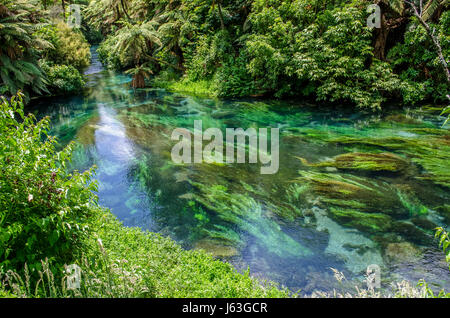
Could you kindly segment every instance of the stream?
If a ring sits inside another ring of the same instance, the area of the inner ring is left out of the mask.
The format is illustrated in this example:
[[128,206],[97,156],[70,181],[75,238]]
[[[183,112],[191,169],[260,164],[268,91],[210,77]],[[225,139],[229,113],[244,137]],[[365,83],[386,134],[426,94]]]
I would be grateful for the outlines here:
[[[407,280],[415,284],[423,278],[435,289],[450,289],[450,271],[432,230],[437,226],[448,226],[450,222],[450,131],[441,127],[444,120],[432,106],[415,109],[392,110],[377,114],[329,109],[297,100],[284,101],[253,99],[225,100],[194,97],[154,88],[134,90],[130,87],[131,77],[104,69],[92,47],[92,64],[85,72],[86,86],[78,95],[43,98],[32,102],[29,108],[39,118],[50,115],[53,133],[63,145],[76,140],[72,169],[84,170],[95,164],[99,203],[109,209],[127,226],[135,226],[171,237],[187,249],[202,249],[244,271],[249,267],[251,275],[283,284],[292,290],[310,293],[315,290],[329,291],[333,289],[352,290],[356,284],[362,286],[367,266],[374,264],[380,266],[382,287],[388,289],[393,281]],[[259,164],[219,164],[215,163],[177,164],[171,160],[171,149],[177,142],[170,139],[174,128],[186,128],[193,132],[194,120],[202,120],[203,128],[219,128],[225,134],[225,128],[280,128],[279,171],[272,175],[261,175]],[[344,272],[347,280],[341,284],[335,280],[331,268]]]

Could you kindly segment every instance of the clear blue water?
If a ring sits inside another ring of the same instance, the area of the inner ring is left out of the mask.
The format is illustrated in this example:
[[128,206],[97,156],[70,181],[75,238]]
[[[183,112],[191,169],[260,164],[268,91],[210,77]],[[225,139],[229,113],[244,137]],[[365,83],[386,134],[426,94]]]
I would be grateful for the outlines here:
[[[427,144],[434,142],[440,147],[448,147],[449,131],[438,127],[443,121],[432,111],[419,110],[373,114],[355,113],[343,109],[338,112],[300,101],[222,100],[200,98],[153,89],[131,90],[129,77],[104,70],[94,50],[92,65],[85,71],[86,87],[79,95],[47,98],[34,101],[29,109],[39,116],[51,116],[53,134],[57,135],[62,145],[75,140],[78,145],[74,154],[73,169],[83,170],[95,164],[98,168],[95,177],[99,184],[99,203],[109,208],[127,226],[136,226],[172,237],[187,249],[202,248],[242,270],[249,266],[252,275],[276,281],[294,290],[301,289],[305,294],[317,289],[326,290],[340,287],[333,277],[330,267],[343,271],[349,280],[346,289],[363,281],[365,268],[371,264],[381,265],[383,286],[387,287],[390,282],[405,279],[415,282],[424,277],[435,288],[450,287],[449,270],[428,225],[448,226],[447,221],[438,208],[450,202],[448,187],[424,176],[429,174],[422,161],[411,155],[407,146],[385,145],[375,148],[364,141],[387,143],[393,137],[398,144],[420,140],[424,153],[428,151]],[[217,127],[225,131],[226,127],[280,128],[280,169],[276,175],[260,175],[258,164],[205,164],[178,165],[171,162],[170,151],[175,142],[170,139],[173,129],[179,127],[192,129],[195,119],[202,119],[204,128]],[[317,189],[317,178],[342,181],[325,187],[341,190],[354,184],[373,193],[374,201],[367,197],[346,198],[359,202],[353,211],[391,215],[393,226],[384,231],[374,231],[355,225],[356,215],[340,219],[330,212],[340,204],[333,201],[335,193]],[[298,157],[313,163],[324,162],[342,154],[365,151],[378,153],[387,151],[407,161],[407,172],[387,173],[376,171],[355,172],[334,167],[325,168],[306,166]],[[440,151],[437,164],[448,170],[448,151]],[[342,142],[336,142],[337,138],[347,138]]]

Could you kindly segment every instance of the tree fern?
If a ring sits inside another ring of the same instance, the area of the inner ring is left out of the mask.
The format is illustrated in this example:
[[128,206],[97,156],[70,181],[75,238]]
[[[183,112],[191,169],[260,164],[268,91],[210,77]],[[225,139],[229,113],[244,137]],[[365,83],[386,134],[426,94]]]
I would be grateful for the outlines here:
[[20,1],[4,1],[0,6],[0,41],[2,44],[0,48],[0,91],[4,94],[14,95],[19,90],[26,92],[28,88],[37,93],[46,92],[46,88],[43,71],[37,66],[37,52],[35,47],[50,45],[45,41],[37,38],[33,35],[38,24],[34,23],[30,20],[30,16],[35,13],[35,9],[31,4]]

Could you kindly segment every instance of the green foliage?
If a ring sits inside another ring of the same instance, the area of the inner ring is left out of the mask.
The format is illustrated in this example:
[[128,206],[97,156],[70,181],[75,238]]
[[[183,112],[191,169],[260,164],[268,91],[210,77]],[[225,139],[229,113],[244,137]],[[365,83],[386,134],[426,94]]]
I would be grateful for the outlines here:
[[56,25],[56,33],[58,37],[58,42],[56,48],[56,58],[54,59],[55,63],[59,64],[63,64],[72,66],[79,70],[80,70],[88,66],[90,62],[90,54],[89,45],[85,39],[82,33],[78,30],[70,27],[66,24],[61,22]]
[[442,249],[444,253],[446,256],[446,261],[448,264],[450,270],[450,239],[448,233],[441,227],[436,229],[435,237],[439,239],[439,246],[443,248]]
[[[0,94],[13,95],[20,89],[27,98],[31,91],[35,94],[50,93],[47,89],[47,83],[52,93],[63,93],[78,90],[82,82],[78,71],[90,64],[90,53],[89,46],[79,30],[73,29],[63,22],[53,22],[46,12],[40,13],[39,3],[22,0],[17,2],[3,1],[0,5],[0,37],[2,44],[0,55]],[[55,67],[46,67],[45,72],[41,68],[42,64],[37,63],[41,58],[45,58],[51,65],[56,64],[61,66]],[[48,84],[47,76],[51,77]],[[49,5],[46,1],[43,5]]]
[[72,66],[68,65],[49,65],[47,61],[42,61],[40,64],[47,77],[48,81],[48,89],[54,94],[62,94],[79,92],[81,90],[85,83],[82,76],[77,69]]
[[[425,98],[432,99],[437,102],[443,102],[448,101],[446,95],[449,94],[449,85],[446,81],[437,55],[431,41],[423,27],[414,19],[408,26],[402,43],[399,43],[390,50],[388,56],[394,69],[398,72],[401,79],[404,82],[410,83],[412,89],[404,90],[404,98],[407,103],[414,103]],[[439,24],[431,24],[431,27],[436,29],[436,33],[439,37],[444,56],[450,56],[450,11],[447,11],[442,14]]]
[[[126,22],[136,26],[152,22],[152,36],[161,40],[162,48],[149,47],[146,51],[148,55],[144,59],[155,63],[155,76],[172,68],[186,75],[181,77],[183,82],[211,81],[209,96],[236,97],[255,95],[272,95],[276,97],[309,96],[319,101],[334,102],[346,102],[361,108],[376,110],[389,100],[401,100],[407,105],[433,99],[439,103],[448,91],[448,84],[439,69],[438,59],[433,45],[418,22],[412,18],[404,37],[402,28],[389,30],[395,46],[390,53],[391,43],[386,49],[389,53],[387,61],[377,60],[374,56],[374,31],[366,27],[368,1],[337,2],[297,0],[250,1],[238,2],[231,1],[209,2],[195,0],[148,2],[132,1],[125,7],[115,0],[113,7],[107,7],[107,1],[97,0],[91,2],[87,10],[91,24],[101,27],[108,36],[105,45],[101,49],[104,60],[115,68],[124,68],[142,58],[140,49],[134,50],[140,57],[122,56],[127,54],[123,48],[115,52],[113,43],[117,42],[117,28],[128,28]],[[401,23],[406,23],[409,17],[402,1],[383,1],[388,8],[389,16],[402,17]],[[448,56],[448,41],[447,36],[448,12],[444,12],[439,20],[439,36],[444,52],[444,56]],[[436,3],[427,2],[425,12],[436,12]]]
[[36,19],[33,6],[23,1],[11,2],[13,1],[3,1],[0,5],[0,94],[14,95],[19,90],[25,91],[27,98],[29,89],[38,94],[46,91],[44,75],[37,64],[38,57],[36,47],[47,47],[49,43],[36,38],[33,34],[37,26],[31,22]]
[[121,65],[120,59],[118,55],[114,54],[113,49],[114,44],[115,46],[115,38],[113,37],[108,37],[100,44],[97,50],[99,58],[102,64],[106,66],[107,68],[115,70],[119,70],[122,68]]
[[2,163],[0,185],[0,267],[4,270],[12,268],[18,270],[26,262],[31,270],[40,268],[40,260],[46,257],[59,265],[72,261],[74,252],[83,247],[83,241],[89,233],[87,220],[92,213],[96,200],[92,192],[96,187],[95,183],[88,183],[91,172],[69,174],[64,167],[70,158],[72,145],[59,152],[55,151],[56,140],[48,135],[49,123],[48,117],[37,123],[33,115],[24,115],[22,97],[18,95],[9,101],[3,100],[0,106],[0,159]]
[[151,50],[153,46],[161,46],[161,42],[155,29],[156,23],[153,21],[149,21],[137,24],[133,24],[126,22],[122,22],[123,27],[114,34],[114,39],[113,54],[118,56],[122,66],[125,67],[136,65],[140,65],[148,51]]
[[[222,262],[201,251],[185,251],[173,241],[154,233],[144,232],[140,229],[124,227],[110,212],[96,214],[94,225],[96,233],[89,251],[76,262],[81,268],[81,285],[79,290],[66,290],[67,275],[55,275],[49,260],[43,261],[39,274],[41,282],[28,279],[26,266],[23,276],[10,272],[0,276],[5,285],[4,290],[0,287],[0,295],[22,297],[156,297],[160,298],[179,297],[288,297],[291,292],[276,287],[274,283],[261,281],[250,277],[248,271],[243,274],[238,273],[230,264]],[[60,281],[54,277],[63,276]]]
[[296,66],[292,70],[299,78],[308,82],[307,90],[313,89],[319,100],[327,100],[334,101],[347,100],[360,107],[366,108],[379,109],[387,93],[394,94],[402,84],[398,78],[393,74],[388,64],[383,62],[372,59],[371,34],[365,26],[365,16],[363,11],[351,6],[345,6],[323,14],[316,23],[309,26],[295,37],[299,46],[298,50],[294,55],[294,62]]
[[210,97],[214,97],[214,89],[211,88],[213,84],[209,81],[204,80],[196,81],[192,81],[187,78],[183,78],[182,80],[177,81],[173,80],[163,81],[158,77],[153,84],[154,86],[164,88],[170,91],[183,93],[190,94],[196,96]]
[[228,57],[223,64],[217,71],[214,76],[213,80],[215,88],[219,97],[243,97],[256,94],[255,82],[247,70],[247,58],[244,52],[236,57]]
[[90,62],[90,53],[89,46],[83,35],[79,30],[70,27],[62,21],[55,24],[48,24],[41,27],[35,32],[35,36],[36,36],[50,43],[52,45],[42,50],[42,56],[47,59],[57,64],[74,66],[78,71],[88,66]]

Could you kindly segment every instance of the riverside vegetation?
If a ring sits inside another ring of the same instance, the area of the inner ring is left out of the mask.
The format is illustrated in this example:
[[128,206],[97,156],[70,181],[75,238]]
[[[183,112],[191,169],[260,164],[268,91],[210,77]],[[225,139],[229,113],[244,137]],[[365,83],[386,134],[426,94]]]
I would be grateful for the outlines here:
[[[449,297],[442,289],[449,286],[450,242],[446,230],[450,220],[449,132],[444,119],[449,84],[439,56],[449,57],[450,17],[447,1],[428,1],[418,17],[404,1],[378,1],[384,12],[381,30],[365,27],[367,1],[203,1],[199,0],[159,1],[72,1],[82,6],[83,20],[80,30],[65,24],[66,2],[0,0],[0,93],[3,97],[0,112],[0,285],[0,295],[7,297],[379,297]],[[280,172],[269,178],[258,175],[259,166],[218,164],[180,165],[170,162],[170,132],[177,127],[192,128],[194,120],[202,120],[204,128],[251,127],[280,128]],[[368,264],[379,264],[384,272],[381,291],[361,288],[361,279]],[[78,264],[82,270],[81,289],[67,290],[68,264]],[[327,108],[318,107],[317,102],[327,102]],[[431,37],[427,32],[428,26],[435,30]],[[37,100],[39,94],[52,97]]]

